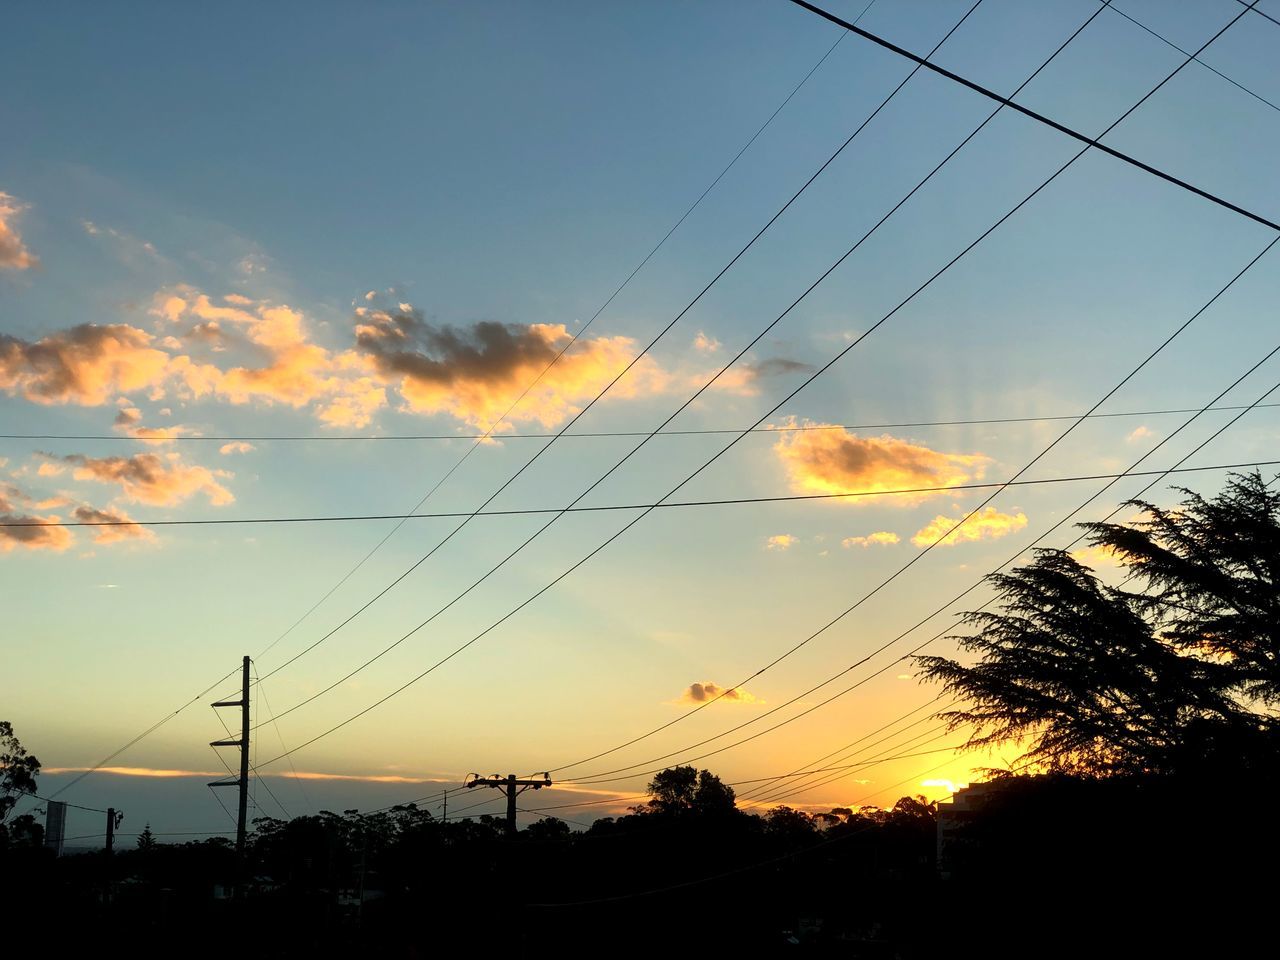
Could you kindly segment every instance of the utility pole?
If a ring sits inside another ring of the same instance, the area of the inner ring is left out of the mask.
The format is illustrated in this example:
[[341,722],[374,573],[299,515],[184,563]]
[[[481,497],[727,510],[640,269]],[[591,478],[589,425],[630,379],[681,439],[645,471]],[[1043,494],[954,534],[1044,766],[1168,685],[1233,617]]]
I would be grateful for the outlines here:
[[494,773],[490,778],[482,778],[475,774],[469,774],[475,779],[469,779],[464,785],[469,789],[478,786],[492,787],[503,791],[507,799],[506,830],[508,837],[514,837],[516,833],[516,798],[527,789],[539,789],[553,785],[548,774],[544,772],[541,780],[527,779],[518,779],[513,773],[504,778]]
[[242,671],[242,698],[237,701],[221,701],[211,704],[215,708],[241,708],[241,738],[237,740],[223,740],[210,742],[212,747],[238,747],[240,751],[240,777],[212,782],[208,785],[213,788],[232,786],[239,787],[236,845],[237,855],[243,861],[245,845],[249,771],[250,719],[250,656],[244,656]]
[[106,812],[106,817],[105,852],[109,856],[113,853],[114,837],[114,832],[123,818],[123,814],[117,814],[114,808],[109,807]]

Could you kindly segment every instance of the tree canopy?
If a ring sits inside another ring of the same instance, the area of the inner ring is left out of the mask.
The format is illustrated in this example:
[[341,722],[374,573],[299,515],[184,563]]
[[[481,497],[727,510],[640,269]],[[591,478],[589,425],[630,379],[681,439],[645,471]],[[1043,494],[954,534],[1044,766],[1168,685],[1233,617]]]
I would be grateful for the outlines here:
[[1022,765],[1092,774],[1174,772],[1214,764],[1235,769],[1274,762],[1280,743],[1280,725],[1272,708],[1280,701],[1280,604],[1275,577],[1280,565],[1280,498],[1257,473],[1232,476],[1223,491],[1211,500],[1183,488],[1181,504],[1170,510],[1137,499],[1124,504],[1141,512],[1131,523],[1084,524],[1090,544],[1112,557],[1128,575],[1120,585],[1107,585],[1077,557],[1061,550],[1037,549],[1030,564],[987,578],[997,591],[996,609],[968,612],[963,619],[971,631],[954,639],[977,660],[968,664],[940,656],[917,657],[923,675],[960,699],[960,708],[943,714],[956,727],[972,727],[971,748],[1017,739],[1025,745]]
[[39,760],[28,753],[14,733],[12,725],[9,721],[0,721],[0,825],[6,820],[20,796],[33,793],[36,789],[36,778],[41,767]]
[[658,772],[647,787],[651,798],[641,810],[650,813],[665,815],[699,814],[704,815],[723,815],[733,813],[736,808],[736,798],[732,788],[722,783],[720,778],[706,770],[699,771],[690,766],[678,766]]

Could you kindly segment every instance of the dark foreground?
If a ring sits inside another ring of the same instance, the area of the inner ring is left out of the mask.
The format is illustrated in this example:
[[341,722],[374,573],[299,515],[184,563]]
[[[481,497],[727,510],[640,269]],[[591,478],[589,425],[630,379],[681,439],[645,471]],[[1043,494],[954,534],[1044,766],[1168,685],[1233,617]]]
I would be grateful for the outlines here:
[[57,957],[81,955],[295,957],[338,956],[427,957],[460,951],[526,956],[565,955],[656,956],[797,953],[861,958],[1002,955],[1231,954],[1253,939],[1271,939],[1278,846],[1274,817],[1275,780],[1230,784],[1132,778],[1092,781],[1055,778],[1011,781],[947,835],[941,871],[935,810],[907,797],[890,811],[836,811],[813,818],[782,807],[761,818],[727,807],[674,809],[600,821],[587,833],[570,834],[559,821],[544,821],[508,840],[490,819],[443,824],[410,807],[364,818],[354,813],[260,823],[252,838],[249,875],[240,899],[222,895],[238,881],[237,859],[224,840],[56,858],[12,835],[0,850],[6,957]]

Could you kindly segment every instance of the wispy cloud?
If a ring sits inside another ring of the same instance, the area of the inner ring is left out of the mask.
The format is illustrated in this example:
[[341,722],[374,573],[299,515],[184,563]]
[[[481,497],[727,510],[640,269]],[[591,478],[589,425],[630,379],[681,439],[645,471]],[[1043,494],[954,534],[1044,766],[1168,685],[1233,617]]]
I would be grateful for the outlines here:
[[900,538],[898,534],[886,531],[879,531],[863,536],[855,536],[846,538],[841,541],[843,547],[847,548],[858,547],[866,548],[875,545],[890,545],[900,543]]
[[28,207],[9,194],[0,190],[0,269],[23,270],[38,266],[39,261],[27,248],[17,227],[17,220]]

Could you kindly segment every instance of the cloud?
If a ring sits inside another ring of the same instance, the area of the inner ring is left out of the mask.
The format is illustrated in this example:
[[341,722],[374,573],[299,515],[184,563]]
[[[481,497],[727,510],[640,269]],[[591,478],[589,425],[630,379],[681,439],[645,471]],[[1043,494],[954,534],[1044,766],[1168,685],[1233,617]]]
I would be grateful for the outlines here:
[[730,702],[744,704],[760,704],[765,703],[741,688],[732,688],[727,690],[712,681],[693,682],[681,695],[680,702],[688,704],[696,704],[703,703],[720,698],[720,702]]
[[139,409],[128,404],[128,400],[121,398],[122,406],[112,423],[115,429],[140,440],[160,444],[171,442],[178,437],[198,432],[183,425],[176,425],[158,428],[142,426],[140,422],[142,414]]
[[699,331],[696,336],[694,342],[695,349],[704,352],[714,352],[718,351],[721,345],[720,341],[716,338],[707,336],[703,331]]
[[1093,545],[1069,552],[1070,556],[1080,564],[1095,569],[1106,567],[1120,567],[1124,555],[1105,545]]
[[89,220],[81,220],[82,227],[89,236],[110,238],[122,260],[128,263],[137,263],[139,251],[153,258],[162,259],[153,243],[139,239],[129,234],[110,226],[103,226]]
[[309,340],[304,314],[289,307],[232,294],[215,303],[208,295],[183,286],[157,295],[152,312],[179,326],[178,342],[220,353],[231,351],[252,355],[266,362],[225,366],[197,362],[187,356],[175,357],[174,374],[195,398],[213,394],[234,404],[278,403],[298,408],[314,404],[316,417],[329,427],[364,427],[376,411],[387,404],[385,390],[368,358],[354,350],[332,351]]
[[864,548],[874,545],[888,545],[900,543],[900,536],[894,532],[879,531],[863,536],[848,537],[842,540],[842,546],[846,548],[857,546]]
[[33,342],[0,333],[0,389],[41,405],[76,403],[85,406],[99,406],[110,402],[117,394],[157,389],[169,375],[171,359],[167,353],[154,347],[151,334],[132,326],[82,324],[50,335]]
[[1155,436],[1155,433],[1144,425],[1139,425],[1126,436],[1126,441],[1131,444],[1137,443],[1147,438]]
[[[714,383],[714,389],[743,396],[757,396],[760,392],[760,381],[765,378],[803,372],[812,372],[815,368],[811,364],[783,357],[774,357],[755,362],[750,362],[738,364],[721,373]],[[696,374],[693,379],[699,386],[708,378],[709,374]]]
[[798,542],[798,538],[789,534],[779,534],[767,538],[765,546],[767,550],[785,551],[791,548],[794,544]]
[[233,502],[234,498],[230,491],[217,482],[218,478],[229,478],[231,474],[220,470],[212,471],[202,466],[184,464],[177,453],[163,455],[142,453],[127,457],[114,456],[95,458],[76,453],[60,457],[43,452],[43,457],[73,465],[75,479],[119,484],[126,500],[160,506],[176,504],[198,493],[204,494],[212,505],[219,506]]
[[141,540],[152,543],[157,539],[151,530],[132,521],[130,517],[122,511],[99,510],[88,506],[76,507],[73,513],[76,520],[83,523],[96,523],[105,525],[93,528],[93,535],[95,543],[106,544],[129,540]]
[[4,505],[5,501],[0,496],[0,524],[19,524],[19,526],[0,526],[0,553],[6,553],[16,549],[45,549],[58,552],[68,549],[75,540],[69,528],[55,525],[62,520],[56,515],[44,517],[6,512]]
[[27,248],[16,226],[16,221],[28,207],[9,194],[0,190],[0,269],[22,270],[37,266],[40,262]]
[[248,453],[256,449],[253,444],[241,441],[235,441],[224,444],[219,447],[219,452],[224,455]]
[[[482,321],[463,327],[431,324],[416,310],[400,310],[394,313],[357,307],[356,343],[386,381],[397,385],[407,410],[419,413],[447,413],[476,428],[487,428],[498,420],[536,378],[542,377],[508,416],[504,429],[513,421],[536,422],[549,428],[564,422],[608,385],[636,354],[634,341],[626,337],[582,338],[556,360],[572,337],[563,324],[522,324]],[[663,390],[670,380],[647,355],[611,391],[612,396],[627,397]]]
[[[957,454],[941,452],[887,435],[876,437],[863,437],[840,428],[784,432],[774,446],[774,451],[787,470],[794,491],[808,493],[857,493],[963,484],[981,476],[990,458],[980,454]],[[894,505],[908,505],[938,494],[921,493],[901,495],[892,498]],[[853,497],[849,502],[858,503],[864,499]],[[807,426],[830,426],[806,422]]]
[[938,541],[938,546],[952,546],[960,543],[1001,538],[1026,526],[1027,518],[1024,513],[1010,514],[1001,513],[993,507],[988,507],[972,517],[957,529],[947,533],[954,525],[960,522],[960,518],[954,519],[939,515],[912,537],[912,543],[919,547],[926,547]]

